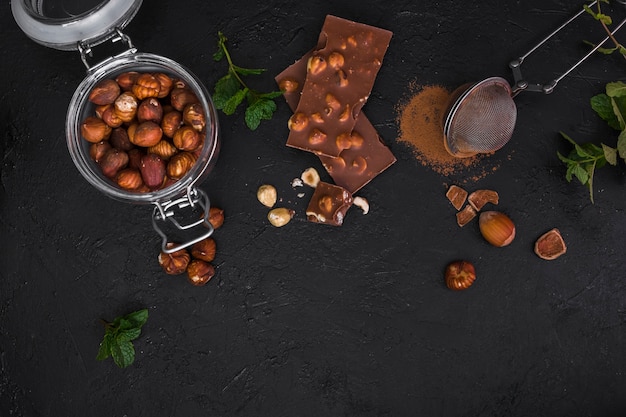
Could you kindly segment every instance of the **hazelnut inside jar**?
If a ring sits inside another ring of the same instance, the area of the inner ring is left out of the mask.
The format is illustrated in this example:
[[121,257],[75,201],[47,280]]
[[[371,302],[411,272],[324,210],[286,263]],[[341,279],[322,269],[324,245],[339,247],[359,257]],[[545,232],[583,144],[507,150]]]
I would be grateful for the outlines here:
[[[81,174],[97,189],[115,199],[135,203],[156,203],[169,201],[186,193],[196,184],[200,183],[214,166],[219,152],[218,120],[216,110],[203,84],[191,73],[175,61],[153,54],[135,53],[117,57],[90,70],[71,100],[66,121],[67,142],[71,157]],[[113,163],[107,159],[106,168],[102,164],[101,149],[115,149],[120,160]],[[186,104],[180,110],[180,88],[184,88]],[[132,188],[129,184],[128,170],[141,175],[133,175]],[[179,154],[188,155],[181,164]]]

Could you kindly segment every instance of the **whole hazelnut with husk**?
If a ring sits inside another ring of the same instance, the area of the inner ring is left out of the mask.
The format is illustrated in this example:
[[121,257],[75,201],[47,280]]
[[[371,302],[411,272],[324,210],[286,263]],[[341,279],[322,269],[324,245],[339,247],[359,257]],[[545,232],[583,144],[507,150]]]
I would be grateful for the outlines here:
[[113,103],[120,93],[120,87],[116,81],[111,79],[104,79],[96,84],[89,94],[89,100],[93,103],[97,105],[105,105]]
[[84,139],[92,143],[96,143],[108,138],[112,130],[113,129],[109,126],[102,120],[94,116],[90,116],[85,119],[81,125],[81,134]]
[[194,244],[191,248],[191,255],[193,258],[202,260],[208,262],[210,262],[214,260],[216,252],[216,243],[214,239],[210,237],[208,237]]
[[[158,257],[159,264],[167,274],[174,275],[178,275],[183,273],[186,271],[191,259],[189,252],[185,249],[181,249],[172,253],[168,253],[161,251]],[[173,248],[175,244],[170,242],[165,245],[167,249]]]
[[187,268],[188,279],[190,283],[196,286],[201,286],[206,284],[215,274],[215,270],[212,264],[208,262],[198,259],[193,259],[189,264]]
[[445,272],[445,281],[446,285],[449,289],[457,291],[466,289],[470,287],[476,279],[475,268],[470,262],[464,261],[454,261],[447,266]]
[[129,157],[126,152],[115,148],[111,148],[104,154],[99,163],[103,174],[104,175],[109,178],[114,178],[119,171],[127,166],[129,161]]
[[511,219],[508,216],[501,212],[495,211],[485,211],[480,214],[479,219],[479,226],[481,234],[488,242],[494,246],[499,247],[507,246],[514,240],[516,232],[515,226]]
[[558,229],[557,228],[553,228],[538,238],[534,246],[534,252],[541,258],[547,260],[553,260],[566,253],[567,249],[566,245]]

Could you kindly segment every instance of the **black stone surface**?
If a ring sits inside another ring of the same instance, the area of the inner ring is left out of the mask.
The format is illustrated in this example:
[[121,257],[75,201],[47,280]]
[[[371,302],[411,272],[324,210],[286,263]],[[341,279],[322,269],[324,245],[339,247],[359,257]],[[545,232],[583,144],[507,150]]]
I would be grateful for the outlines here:
[[[488,160],[501,168],[466,187],[496,189],[500,194],[500,206],[517,224],[517,238],[509,248],[490,247],[479,235],[476,222],[459,230],[445,195],[446,186],[465,178],[441,176],[416,161],[407,145],[398,140],[397,107],[407,100],[410,83],[456,86],[495,75],[511,78],[507,62],[523,53],[577,10],[578,3],[564,0],[484,1],[375,1],[345,2],[305,1],[169,2],[154,0],[145,3],[126,31],[140,51],[167,56],[189,67],[211,89],[226,68],[212,61],[218,29],[228,35],[234,59],[243,66],[269,68],[266,74],[251,81],[257,89],[274,89],[273,76],[314,46],[326,13],[389,29],[395,33],[365,111],[399,161],[359,193],[371,202],[371,212],[364,216],[354,209],[340,229],[306,222],[306,198],[299,198],[289,182],[310,165],[324,171],[315,156],[285,146],[289,108],[280,100],[275,118],[250,133],[241,116],[221,117],[223,147],[216,168],[201,187],[226,214],[226,222],[217,234],[216,278],[202,288],[191,287],[184,278],[164,275],[156,261],[160,241],[150,225],[151,208],[116,202],[94,189],[80,176],[66,149],[64,125],[68,101],[86,73],[77,53],[48,49],[29,40],[13,22],[9,1],[0,4],[0,114],[3,128],[0,139],[0,416],[626,416],[626,308],[624,164],[597,173],[595,205],[590,203],[585,187],[566,181],[555,151],[568,150],[558,133],[561,129],[581,141],[600,140],[614,146],[616,137],[590,109],[589,98],[603,91],[606,82],[624,79],[625,62],[619,57],[594,56],[561,82],[552,96],[524,93],[515,98],[520,115],[512,141]],[[136,363],[125,369],[94,360],[104,331],[98,321],[146,307],[151,314],[136,345]],[[583,53],[582,39],[598,39],[597,24],[587,20],[547,45],[523,65],[529,81],[545,82],[560,74]],[[261,183],[276,184],[283,204],[297,211],[294,221],[280,230],[269,225],[254,193]],[[451,292],[442,282],[445,264],[460,257],[474,262],[479,278],[466,292]],[[551,227],[559,227],[568,245],[568,254],[554,261],[546,262],[532,254],[534,240]]]

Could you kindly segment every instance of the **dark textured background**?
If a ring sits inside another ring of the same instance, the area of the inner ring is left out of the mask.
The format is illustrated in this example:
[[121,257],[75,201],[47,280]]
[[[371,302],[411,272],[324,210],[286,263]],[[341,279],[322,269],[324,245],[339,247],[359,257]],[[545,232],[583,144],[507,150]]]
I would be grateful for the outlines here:
[[[600,139],[613,146],[616,138],[588,107],[590,97],[603,91],[606,82],[624,78],[625,62],[622,58],[594,56],[559,85],[552,96],[524,93],[517,97],[518,124],[512,141],[487,162],[501,167],[467,188],[491,188],[500,192],[500,206],[516,223],[518,236],[509,248],[491,248],[479,235],[476,221],[460,230],[445,195],[446,186],[481,172],[482,166],[462,175],[442,176],[416,161],[407,145],[398,140],[397,106],[407,100],[411,82],[449,87],[495,75],[511,78],[506,65],[579,9],[579,3],[565,0],[485,1],[377,1],[344,2],[305,1],[170,2],[149,0],[126,30],[140,51],[171,57],[196,73],[210,90],[226,68],[212,61],[218,29],[227,34],[236,63],[270,70],[251,82],[257,89],[274,89],[273,76],[314,46],[326,13],[393,30],[394,36],[365,111],[399,160],[360,192],[372,205],[368,216],[353,209],[340,229],[309,223],[304,218],[305,201],[288,183],[310,165],[322,170],[315,156],[285,147],[289,109],[281,100],[275,118],[252,133],[244,127],[242,115],[221,118],[223,148],[216,167],[202,187],[226,213],[226,223],[215,235],[218,244],[217,275],[206,287],[194,288],[183,278],[164,275],[156,261],[160,243],[150,224],[151,207],[115,202],[94,189],[78,174],[65,145],[64,120],[69,100],[86,73],[78,54],[45,48],[28,39],[13,21],[8,0],[0,4],[0,115],[2,119],[0,181],[0,416],[626,416],[626,286],[624,246],[624,167],[601,169],[596,178],[596,205],[591,205],[585,187],[566,181],[555,151],[567,149],[557,132],[562,129],[580,141]],[[151,315],[136,343],[136,363],[124,370],[95,358],[103,332],[98,318],[108,319],[145,306]],[[556,76],[582,54],[581,39],[598,39],[598,26],[588,18],[538,52],[523,65],[529,81],[544,82]],[[265,182],[275,184],[286,205],[298,210],[293,222],[281,230],[267,224],[266,211],[255,199],[256,187]],[[467,292],[455,293],[442,283],[446,263],[462,257],[475,263],[479,278]],[[542,261],[531,252],[535,238],[552,227],[559,227],[570,249],[555,262]]]

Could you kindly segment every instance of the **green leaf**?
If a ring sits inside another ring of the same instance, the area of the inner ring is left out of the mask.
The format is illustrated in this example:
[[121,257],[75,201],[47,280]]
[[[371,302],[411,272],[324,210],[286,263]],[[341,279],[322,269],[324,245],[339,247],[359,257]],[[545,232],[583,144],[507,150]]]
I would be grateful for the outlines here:
[[589,180],[589,175],[587,170],[585,169],[580,165],[575,165],[573,169],[572,170],[572,174],[579,180],[581,184],[586,185]]
[[232,69],[239,74],[244,76],[251,75],[257,75],[261,74],[267,70],[265,69],[257,69],[245,68],[234,65],[233,64]]
[[256,130],[262,120],[267,120],[271,119],[276,109],[276,105],[274,101],[267,99],[260,98],[250,104],[246,110],[245,116],[245,120],[246,124],[250,130]]
[[224,50],[221,48],[220,47],[213,55],[213,60],[217,62],[221,61],[225,56]]
[[138,326],[137,328],[133,328],[128,330],[121,331],[117,334],[116,339],[116,340],[121,341],[131,341],[137,338],[141,334],[141,330]]
[[616,149],[604,144],[602,144],[602,146],[604,157],[607,162],[612,165],[617,165],[617,149]]
[[274,91],[267,93],[259,94],[258,97],[263,98],[270,99],[272,100],[278,97],[280,97],[284,95],[284,92],[282,91]]
[[623,113],[618,103],[618,98],[615,98],[611,97],[611,103],[613,110],[614,113],[618,122],[619,128],[618,130],[623,130],[626,126],[626,121]]
[[134,362],[135,354],[135,350],[133,344],[129,341],[119,341],[119,340],[111,344],[111,354],[116,365],[121,368],[126,368]]
[[614,112],[611,98],[606,94],[602,93],[592,97],[590,101],[592,109],[604,120],[607,122],[610,127],[616,130],[621,130],[619,122]]
[[616,82],[611,82],[607,83],[606,88],[606,94],[610,97],[622,97],[626,96],[626,85],[624,82],[618,81]]
[[235,77],[230,73],[229,73],[219,79],[215,86],[214,93],[212,97],[215,107],[220,110],[224,108],[229,99],[233,97],[237,92],[240,88],[239,83]]
[[111,343],[113,339],[113,337],[111,333],[106,333],[100,345],[98,353],[96,357],[97,360],[101,361],[106,359],[111,356]]
[[126,320],[130,321],[132,323],[133,327],[137,327],[139,328],[143,326],[147,321],[148,317],[148,310],[146,309],[142,309],[128,314],[128,315],[125,316]]
[[227,115],[233,115],[237,108],[243,101],[247,93],[247,88],[239,90],[232,96],[227,100],[222,109],[223,112]]
[[622,131],[618,137],[617,144],[617,150],[619,155],[622,159],[626,160],[626,131]]

